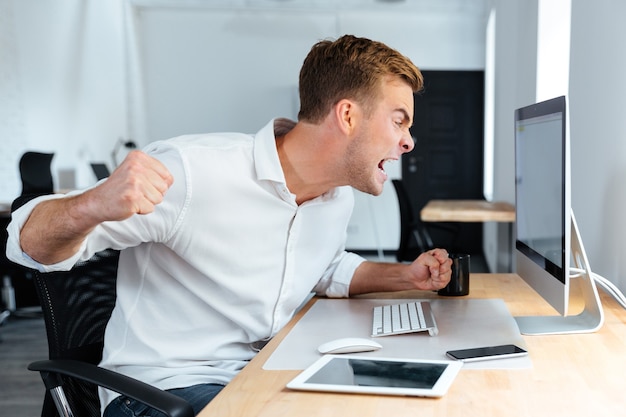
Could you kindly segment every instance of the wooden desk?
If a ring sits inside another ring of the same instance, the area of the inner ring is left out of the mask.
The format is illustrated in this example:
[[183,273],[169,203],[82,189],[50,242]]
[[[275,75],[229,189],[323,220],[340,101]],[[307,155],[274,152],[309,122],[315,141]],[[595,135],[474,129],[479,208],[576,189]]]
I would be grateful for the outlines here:
[[[533,365],[532,369],[514,370],[462,370],[444,398],[434,399],[348,394],[335,394],[291,391],[285,388],[286,383],[301,371],[267,371],[262,369],[263,364],[300,317],[303,311],[265,347],[258,355],[198,416],[205,417],[217,416],[250,417],[261,416],[270,417],[283,416],[364,417],[397,416],[482,417],[565,416],[570,417],[617,416],[626,414],[626,396],[624,392],[624,379],[626,375],[626,311],[602,293],[606,318],[603,328],[598,333],[574,335],[524,336]],[[552,309],[515,274],[472,274],[470,298],[502,298],[513,315],[551,313]],[[404,292],[389,294],[371,294],[370,298],[438,297],[435,293]]]
[[482,200],[431,200],[424,206],[420,212],[421,220],[425,222],[486,222],[490,221],[497,222],[515,222],[515,211],[514,206],[506,202],[490,202]]

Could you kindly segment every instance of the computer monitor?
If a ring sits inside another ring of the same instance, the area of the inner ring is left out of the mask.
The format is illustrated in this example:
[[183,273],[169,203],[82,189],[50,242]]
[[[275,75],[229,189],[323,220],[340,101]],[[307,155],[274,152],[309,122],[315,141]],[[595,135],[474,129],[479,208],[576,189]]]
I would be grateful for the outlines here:
[[[571,208],[571,181],[569,125],[567,98],[562,96],[515,110],[515,171],[516,193],[515,252],[517,272],[532,288],[551,304],[559,315],[534,317],[516,317],[521,332],[527,334],[572,333],[596,331],[603,323],[603,314],[595,284]],[[580,314],[569,315],[570,281],[575,276],[579,277],[586,306]],[[575,274],[571,274],[571,260],[576,265]]]
[[110,173],[108,167],[103,163],[90,163],[91,167],[94,174],[96,176],[97,180],[100,180],[109,177]]

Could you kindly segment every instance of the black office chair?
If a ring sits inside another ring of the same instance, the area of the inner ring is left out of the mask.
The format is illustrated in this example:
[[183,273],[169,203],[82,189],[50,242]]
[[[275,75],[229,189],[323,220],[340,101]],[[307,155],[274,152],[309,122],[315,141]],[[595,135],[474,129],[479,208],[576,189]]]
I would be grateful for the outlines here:
[[21,157],[19,163],[19,170],[22,183],[22,190],[20,195],[13,203],[11,209],[12,212],[31,199],[41,195],[50,194],[54,192],[53,181],[51,170],[51,165],[54,154],[50,153],[44,153],[31,151],[27,151]]
[[[444,223],[437,223],[427,224],[423,222],[415,215],[409,199],[408,194],[401,180],[393,178],[392,183],[396,192],[398,200],[400,215],[400,240],[398,249],[396,253],[397,262],[409,261],[413,261],[419,254],[436,247],[440,247],[452,250],[453,243],[458,233],[458,227]],[[448,238],[445,242],[434,242],[430,232],[430,228],[437,229],[445,232]]]
[[137,400],[172,417],[193,417],[194,413],[191,405],[179,397],[118,373],[98,367],[102,355],[104,331],[115,303],[116,295],[115,291],[119,251],[105,250],[94,255],[90,260],[77,264],[69,271],[43,273],[35,272],[35,283],[43,310],[49,348],[49,360],[33,362],[28,366],[28,370],[39,371],[47,389],[41,417],[61,416],[100,417],[100,407],[97,391],[99,385]]
[[[21,157],[19,163],[19,170],[22,183],[22,190],[20,195],[11,203],[11,213],[18,209],[27,202],[36,197],[43,195],[52,194],[54,191],[51,165],[54,154],[31,151],[27,151]],[[9,261],[4,257],[2,260],[2,266],[6,268],[6,275],[10,277],[12,285],[15,287],[15,292],[28,307],[37,307],[37,299],[32,281],[33,271],[22,266]]]

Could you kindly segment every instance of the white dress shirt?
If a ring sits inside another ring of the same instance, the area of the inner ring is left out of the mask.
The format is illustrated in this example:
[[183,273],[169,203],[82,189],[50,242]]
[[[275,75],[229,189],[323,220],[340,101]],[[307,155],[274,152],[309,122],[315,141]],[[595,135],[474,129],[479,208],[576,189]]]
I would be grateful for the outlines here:
[[[345,251],[346,230],[353,207],[352,188],[342,186],[299,206],[287,188],[277,153],[275,138],[291,129],[294,123],[285,119],[274,119],[255,135],[233,133],[190,135],[153,143],[144,150],[163,162],[174,176],[174,184],[152,214],[134,216],[122,222],[104,222],[93,231],[74,257],[54,265],[39,265],[20,250],[19,231],[37,201],[63,196],[47,196],[28,203],[15,213],[9,228],[8,257],[14,261],[44,271],[63,270],[105,248],[121,249],[117,286],[117,302],[106,330],[102,366],[133,377],[163,389],[177,388],[203,383],[227,383],[256,354],[250,343],[273,337],[291,318],[295,310],[312,291],[332,297],[346,297],[353,274],[364,258]],[[118,394],[102,390],[101,395],[102,408]]]

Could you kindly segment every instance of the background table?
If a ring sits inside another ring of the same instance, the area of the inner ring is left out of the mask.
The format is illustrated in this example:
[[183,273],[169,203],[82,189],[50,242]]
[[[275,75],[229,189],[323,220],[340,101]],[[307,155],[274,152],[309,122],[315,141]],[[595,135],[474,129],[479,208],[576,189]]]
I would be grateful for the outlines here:
[[420,212],[421,220],[425,222],[486,222],[490,221],[497,222],[509,222],[511,223],[515,221],[515,210],[514,206],[506,202],[490,202],[483,200],[431,200],[424,206]]
[[513,272],[513,255],[512,251],[513,245],[513,224],[515,221],[515,207],[509,203],[505,202],[491,202],[483,200],[431,200],[424,206],[420,212],[420,217],[423,222],[500,222],[509,223],[508,227],[506,253],[507,253],[506,272]]

